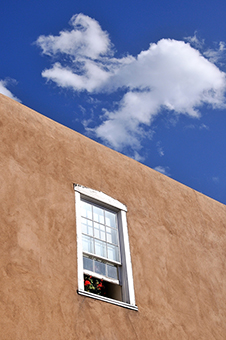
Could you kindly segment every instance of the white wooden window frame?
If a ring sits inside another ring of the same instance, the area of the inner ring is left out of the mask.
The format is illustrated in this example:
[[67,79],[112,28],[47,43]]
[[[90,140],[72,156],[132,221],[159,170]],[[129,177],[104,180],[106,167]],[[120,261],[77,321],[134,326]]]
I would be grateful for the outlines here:
[[[125,205],[102,192],[98,191],[76,184],[74,184],[75,196],[76,223],[77,237],[77,258],[78,280],[78,294],[100,300],[131,309],[138,310],[138,309],[135,303],[135,299],[133,279],[131,257],[130,253],[129,240],[126,215],[127,209]],[[81,212],[81,198],[91,202],[110,209],[117,210],[119,234],[120,238],[121,266],[122,292],[123,301],[121,301],[105,297],[85,291],[84,288],[83,252],[82,247]]]

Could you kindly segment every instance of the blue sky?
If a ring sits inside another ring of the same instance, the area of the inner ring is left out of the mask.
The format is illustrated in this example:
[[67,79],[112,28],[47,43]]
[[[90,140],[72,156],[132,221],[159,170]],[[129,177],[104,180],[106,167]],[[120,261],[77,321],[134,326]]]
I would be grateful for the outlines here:
[[0,92],[20,101],[25,105],[62,124],[145,164],[200,192],[226,204],[226,136],[225,132],[226,120],[226,19],[226,1],[178,1],[112,0],[55,1],[49,0],[17,1],[9,0],[2,3],[0,27],[1,31],[0,42]]

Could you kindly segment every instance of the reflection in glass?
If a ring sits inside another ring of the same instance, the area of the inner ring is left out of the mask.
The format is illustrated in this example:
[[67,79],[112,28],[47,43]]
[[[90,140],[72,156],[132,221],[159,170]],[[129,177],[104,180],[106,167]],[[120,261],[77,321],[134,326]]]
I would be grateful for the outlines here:
[[109,245],[108,243],[108,259],[111,260],[115,261],[119,261],[118,251],[118,247],[116,247],[112,245]]
[[99,238],[100,238],[99,235],[99,224],[95,223],[94,224],[94,237]]
[[82,243],[83,251],[93,253],[93,239],[91,237],[83,235],[82,238]]
[[107,238],[107,242],[111,243],[118,244],[117,239],[117,230],[115,229],[111,229],[113,228],[106,227]]
[[87,218],[92,219],[92,208],[91,204],[87,203],[83,201],[81,201],[81,214],[82,216]]
[[[118,278],[118,266],[107,262],[110,261],[115,261],[119,262],[119,247],[117,219],[117,212],[109,211],[104,208],[99,207],[91,203],[81,201],[81,206],[82,214],[81,218],[82,238],[82,242],[83,252],[94,254],[90,255],[87,254],[83,256],[83,268],[86,270],[117,280]],[[106,261],[99,259],[97,257],[105,258]]]
[[95,260],[94,261],[94,271],[99,274],[106,276],[106,267],[105,263]]
[[111,212],[107,211],[105,211],[106,226],[107,225],[111,227],[116,228],[116,213]]
[[93,271],[93,259],[83,256],[83,268],[90,271]]
[[105,229],[104,225],[98,224],[99,223],[94,223],[94,235],[95,237],[100,239],[104,241],[105,241]]
[[95,254],[103,257],[106,257],[106,243],[101,241],[99,241],[95,239]]
[[105,241],[105,237],[106,239],[105,234],[105,227],[102,225],[100,225],[100,239]]
[[84,218],[82,218],[82,232],[89,235],[93,236],[93,232],[92,221],[88,220]]
[[104,224],[104,210],[98,207],[94,206],[93,205],[93,209],[94,221],[99,222],[103,224]]
[[111,265],[112,264],[107,264],[107,276],[110,278],[114,279],[118,279],[117,266]]

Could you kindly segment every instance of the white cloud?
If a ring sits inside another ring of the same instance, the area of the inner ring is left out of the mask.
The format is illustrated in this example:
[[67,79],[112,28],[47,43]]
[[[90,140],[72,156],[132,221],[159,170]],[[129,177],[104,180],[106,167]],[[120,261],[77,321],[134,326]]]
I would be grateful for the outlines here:
[[207,127],[207,125],[203,123],[198,125],[190,124],[185,126],[184,129],[195,129],[204,130],[208,130],[210,129],[208,125]]
[[140,140],[138,136],[142,137],[142,124],[150,125],[157,114],[164,108],[178,114],[186,114],[192,117],[197,118],[201,116],[198,110],[204,103],[209,104],[213,107],[224,107],[225,74],[201,55],[198,51],[181,41],[164,39],[155,44],[151,44],[149,50],[141,52],[131,63],[122,66],[116,74],[110,78],[111,84],[117,84],[118,87],[127,87],[127,91],[120,103],[118,110],[111,112],[107,112],[104,123],[96,128],[96,134],[117,149],[126,145],[135,146],[140,147]]
[[160,157],[164,156],[164,151],[162,145],[161,147],[161,143],[159,140],[156,145],[157,146],[157,150],[160,156]]
[[137,151],[134,151],[134,154],[132,158],[139,162],[144,162],[145,161],[145,157],[141,156]]
[[170,171],[169,167],[157,166],[153,169],[167,176],[170,176],[169,169]]
[[216,64],[225,56],[226,46],[225,48],[225,43],[221,41],[216,49],[209,49],[203,53],[206,58],[208,58],[209,61]]
[[[226,47],[224,42],[222,41],[221,41],[217,44],[216,42],[215,44],[215,48],[209,48],[205,51],[203,51],[203,55],[212,63],[221,65],[221,62],[220,62],[225,56]],[[203,38],[202,40],[197,37],[197,31],[196,33],[195,31],[194,36],[185,37],[184,40],[190,43],[190,45],[199,50],[203,50],[204,49],[205,41]]]
[[200,118],[199,108],[206,103],[214,108],[225,108],[225,75],[217,66],[201,55],[199,51],[191,47],[190,42],[197,45],[201,43],[196,36],[186,38],[190,43],[169,39],[163,39],[155,44],[150,44],[149,49],[142,51],[135,57],[129,55],[120,59],[113,56],[113,47],[107,33],[103,31],[97,21],[82,14],[72,16],[71,23],[73,27],[71,31],[61,31],[58,36],[40,36],[37,40],[37,44],[41,47],[44,54],[58,58],[51,68],[43,71],[42,76],[49,80],[53,81],[60,87],[73,89],[75,91],[87,91],[91,94],[96,93],[113,92],[119,89],[123,90],[124,94],[114,111],[103,109],[104,114],[102,123],[91,130],[108,145],[120,151],[127,147],[131,147],[135,150],[140,150],[142,143],[142,139],[145,134],[145,129],[149,128],[155,118],[163,108],[175,114],[185,114],[193,118]]
[[11,82],[14,80],[0,80],[0,93],[4,95],[9,97],[10,98],[15,100],[19,102],[21,102],[17,97],[13,95],[11,91],[7,89],[7,87],[10,81]]
[[111,146],[118,150],[122,150],[125,146],[130,146],[135,149],[139,149],[141,146],[140,141],[140,137],[145,133],[141,125],[150,125],[152,116],[156,115],[158,107],[151,95],[149,91],[147,92],[134,92],[128,91],[123,97],[119,104],[119,108],[115,111],[111,112],[105,111],[105,121],[99,126],[95,128],[95,132],[97,136],[101,138]]
[[64,30],[59,33],[59,36],[55,36],[51,35],[47,36],[40,36],[37,40],[37,44],[43,49],[43,53],[51,56],[56,54],[61,53],[77,58],[81,57],[82,58],[86,57],[94,59],[98,58],[101,55],[109,53],[110,51],[111,44],[107,33],[103,31],[97,21],[89,17],[82,14],[72,16],[70,23],[73,28],[71,31]]
[[195,31],[194,34],[194,36],[192,36],[184,37],[184,40],[188,42],[194,47],[198,49],[204,48],[203,47],[205,42],[203,38],[202,40],[197,37],[197,31]]
[[95,62],[91,60],[86,60],[83,66],[81,66],[85,74],[80,75],[75,73],[74,70],[68,67],[63,67],[59,62],[55,63],[51,69],[44,70],[42,73],[42,76],[57,83],[58,86],[66,88],[71,88],[77,91],[82,91],[86,90],[89,92],[96,92],[99,87],[101,87],[104,82],[109,78],[109,74],[104,70]]
[[200,130],[209,130],[209,126],[208,126],[205,124],[201,124],[199,127]]

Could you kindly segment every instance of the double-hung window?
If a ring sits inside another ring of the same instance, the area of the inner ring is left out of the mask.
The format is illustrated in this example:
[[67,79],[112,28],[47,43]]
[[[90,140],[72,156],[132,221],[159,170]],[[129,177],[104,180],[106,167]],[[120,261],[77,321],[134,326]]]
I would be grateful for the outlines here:
[[133,309],[137,310],[135,303],[132,269],[126,218],[126,213],[127,209],[125,205],[103,193],[78,185],[74,185],[76,205],[77,248],[78,266],[78,293],[87,296]]

